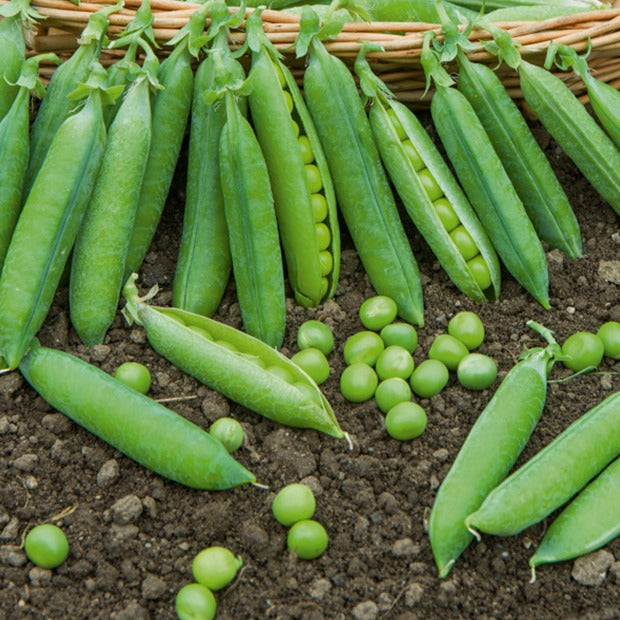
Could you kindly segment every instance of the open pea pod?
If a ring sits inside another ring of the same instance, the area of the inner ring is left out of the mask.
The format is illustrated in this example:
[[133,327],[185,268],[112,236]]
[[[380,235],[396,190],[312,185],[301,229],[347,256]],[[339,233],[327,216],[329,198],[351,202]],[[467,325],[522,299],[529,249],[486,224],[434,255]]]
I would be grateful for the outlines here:
[[412,111],[392,97],[387,87],[371,70],[365,56],[366,47],[360,53],[355,65],[363,91],[372,99],[369,119],[384,165],[409,215],[454,284],[465,294],[475,300],[495,299],[499,296],[501,281],[499,260],[490,240],[462,190],[430,137]]
[[133,274],[125,286],[124,293],[127,303],[123,311],[126,318],[143,326],[153,348],[177,367],[228,398],[278,423],[293,427],[315,429],[337,438],[345,437],[329,403],[313,380],[292,361],[262,341],[239,330],[212,319],[180,309],[150,306],[139,296],[135,283],[137,276]]

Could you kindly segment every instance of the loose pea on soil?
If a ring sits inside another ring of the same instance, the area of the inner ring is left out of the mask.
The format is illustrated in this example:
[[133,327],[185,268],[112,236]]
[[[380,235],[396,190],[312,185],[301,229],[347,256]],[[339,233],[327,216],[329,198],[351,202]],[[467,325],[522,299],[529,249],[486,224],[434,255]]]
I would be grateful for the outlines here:
[[[429,422],[423,436],[409,443],[387,437],[376,404],[350,405],[339,394],[338,379],[343,370],[342,347],[347,337],[361,329],[356,314],[362,301],[374,295],[349,239],[344,235],[340,286],[333,301],[312,310],[289,305],[283,353],[296,353],[296,331],[303,321],[318,318],[333,328],[336,342],[330,377],[322,387],[344,429],[355,438],[352,452],[345,443],[313,431],[284,428],[218,396],[175,368],[145,345],[142,328],[128,328],[118,315],[103,345],[87,351],[68,324],[67,289],[61,288],[40,334],[42,344],[76,353],[112,374],[120,363],[131,360],[145,364],[153,374],[152,398],[177,398],[166,405],[206,429],[216,418],[230,413],[248,429],[247,443],[234,455],[274,490],[303,479],[317,496],[317,518],[329,531],[329,547],[318,560],[294,562],[286,550],[286,530],[271,517],[270,493],[248,487],[217,494],[199,492],[165,480],[134,463],[43,403],[16,373],[0,374],[0,591],[0,618],[13,618],[15,611],[52,618],[110,616],[173,618],[176,592],[192,581],[191,560],[205,546],[222,545],[243,555],[244,567],[233,586],[218,598],[218,618],[325,615],[349,619],[358,605],[376,606],[380,614],[446,617],[502,614],[506,617],[613,614],[618,607],[618,593],[612,570],[595,589],[584,584],[596,575],[574,569],[573,560],[538,569],[536,584],[530,584],[528,561],[545,532],[542,523],[517,536],[471,543],[445,581],[438,579],[424,526],[436,491],[476,417],[491,395],[464,390],[453,376],[442,394],[424,403]],[[571,197],[584,237],[584,258],[571,262],[556,251],[548,252],[551,311],[546,311],[507,275],[499,301],[478,307],[455,289],[411,225],[408,229],[424,281],[427,327],[420,329],[414,359],[421,364],[435,335],[446,332],[448,319],[461,309],[475,310],[488,331],[480,351],[496,359],[502,377],[525,347],[541,344],[524,324],[529,317],[553,328],[560,343],[576,330],[596,331],[606,321],[619,319],[617,218],[536,122],[534,132]],[[574,412],[592,407],[619,386],[617,374],[584,374],[567,383],[548,386],[547,409],[518,464],[522,464],[574,420]],[[161,225],[140,276],[144,290],[158,282],[162,288],[157,304],[168,305],[182,223],[183,169],[177,173]],[[44,578],[18,548],[28,524],[45,522],[64,511],[68,513],[57,522],[67,534],[71,550],[67,561]],[[234,286],[230,284],[215,318],[242,327]],[[599,370],[618,372],[618,362],[605,358]],[[617,541],[604,551],[620,558]],[[557,363],[555,377],[571,374]],[[430,127],[430,116],[420,115],[425,127]]]

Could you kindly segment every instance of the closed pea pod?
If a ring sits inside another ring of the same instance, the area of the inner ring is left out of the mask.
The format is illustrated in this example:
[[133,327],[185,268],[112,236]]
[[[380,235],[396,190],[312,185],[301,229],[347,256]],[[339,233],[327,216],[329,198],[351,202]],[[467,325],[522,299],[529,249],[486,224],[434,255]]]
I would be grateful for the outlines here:
[[492,491],[478,509],[466,518],[466,525],[473,531],[499,535],[513,535],[540,521],[567,501],[608,464],[620,454],[620,392],[616,392],[577,419],[551,442]]
[[209,490],[226,489],[255,481],[255,476],[230,456],[222,444],[202,429],[169,409],[125,385],[101,370],[67,353],[43,347],[34,347],[24,358],[19,366],[20,372],[45,401],[80,425],[142,465],[167,478],[193,488]]
[[[468,296],[479,301],[498,297],[500,289],[500,268],[496,253],[486,233],[464,194],[437,149],[419,121],[407,107],[391,97],[386,88],[371,72],[366,60],[361,55],[356,62],[356,70],[360,76],[362,86],[373,101],[369,114],[370,123],[384,163],[410,217],[455,285]],[[449,227],[444,224],[436,204],[440,200],[447,201],[457,221]],[[488,268],[484,278],[477,277],[468,262],[477,254]],[[473,251],[467,256],[455,241],[454,234],[461,230],[471,242]],[[432,195],[424,184],[433,183]]]
[[144,327],[149,341],[153,348],[176,366],[236,402],[276,422],[294,427],[315,429],[338,438],[345,437],[329,404],[314,381],[289,359],[259,339],[212,319],[175,308],[151,307],[138,297],[133,275],[125,286],[124,294],[128,302],[123,314]]
[[105,70],[99,65],[95,65],[88,82],[75,95],[87,97],[82,106],[61,125],[53,139],[42,167],[24,205],[9,246],[0,279],[0,351],[10,368],[16,368],[34,336],[42,324],[51,304],[93,187],[104,149],[106,134],[102,111],[102,99],[109,96],[105,90]]
[[554,352],[558,346],[552,339],[550,332],[530,322],[538,330],[551,342],[546,349],[530,349],[508,373],[489,402],[476,420],[437,492],[429,520],[429,537],[439,576],[445,578],[458,558],[475,536],[465,527],[465,518],[479,507],[490,492],[505,478],[528,441],[540,417],[545,403],[547,374]]
[[400,218],[355,82],[347,66],[339,59],[329,53],[317,36],[318,26],[311,8],[302,19],[297,45],[297,54],[302,56],[310,45],[308,65],[304,74],[304,95],[324,149],[332,176],[339,206],[361,260],[377,293],[391,297],[397,304],[400,316],[409,322],[422,326],[424,321],[422,291],[418,268]]

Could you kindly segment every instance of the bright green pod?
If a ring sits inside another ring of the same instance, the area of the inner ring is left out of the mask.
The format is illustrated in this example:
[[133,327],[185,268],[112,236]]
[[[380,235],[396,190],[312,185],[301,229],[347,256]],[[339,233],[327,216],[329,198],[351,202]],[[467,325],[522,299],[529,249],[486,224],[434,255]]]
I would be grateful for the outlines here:
[[[206,102],[205,93],[216,88],[217,71],[223,71],[233,79],[241,81],[245,78],[245,72],[240,63],[232,58],[228,50],[226,35],[222,32],[203,61],[198,65],[195,78],[189,137],[189,147],[183,229],[173,284],[172,304],[176,307],[207,316],[215,314],[224,294],[231,273],[231,260],[223,198],[219,170],[219,144],[221,132],[226,120],[226,106],[222,99]],[[238,101],[245,113],[245,98]]]
[[620,214],[620,151],[582,104],[558,76],[547,70],[523,60],[518,67],[521,86],[524,98],[549,133],[602,197],[607,201],[616,212]]
[[[313,190],[309,186],[302,156],[292,119],[296,121],[303,135],[309,140],[312,152],[323,165],[319,171],[323,188],[327,187],[327,191],[317,190],[324,194],[330,217],[326,221],[331,237],[330,251],[335,260],[333,267],[327,275],[330,280],[328,296],[333,295],[338,281],[339,235],[335,214],[335,197],[328,168],[325,163],[321,147],[299,88],[290,71],[278,58],[278,53],[264,35],[259,13],[255,12],[246,27],[252,50],[252,62],[250,77],[253,86],[248,98],[253,124],[268,167],[281,240],[287,267],[288,277],[297,302],[302,306],[313,307],[323,301],[322,278],[311,197]],[[289,110],[290,102],[293,108],[292,115]]]
[[0,18],[0,57],[2,61],[0,76],[0,120],[7,114],[18,92],[18,88],[15,83],[19,75],[26,56],[26,46],[21,12],[16,14]]
[[457,559],[475,537],[465,526],[465,518],[479,507],[487,496],[507,475],[528,441],[542,413],[546,396],[547,371],[551,354],[547,349],[536,349],[510,370],[487,405],[476,420],[437,492],[429,519],[429,537],[439,576],[444,578],[449,573]]
[[73,251],[69,290],[69,303],[71,322],[83,343],[89,346],[101,343],[115,317],[123,283],[125,261],[151,141],[151,113],[149,97],[149,78],[144,74],[130,85],[110,126],[98,176],[84,217],[80,226]]
[[319,39],[312,38],[308,65],[304,74],[304,94],[329,164],[339,206],[363,265],[377,293],[391,297],[397,303],[400,317],[421,327],[424,322],[423,297],[419,271],[392,194],[355,81],[348,67],[338,58],[329,54]]
[[36,346],[24,358],[18,368],[28,382],[47,403],[133,460],[164,477],[192,488],[207,490],[223,490],[255,482],[255,476],[232,457],[220,442],[207,432],[171,410],[124,384],[98,368],[62,351]]
[[227,92],[225,96],[227,120],[220,135],[220,171],[234,275],[244,328],[247,332],[274,347],[280,346],[284,337],[286,313],[282,259],[273,199],[267,167],[258,142],[251,126],[241,113],[232,92]]
[[[420,122],[410,110],[398,101],[376,97],[369,113],[370,122],[385,166],[409,215],[453,283],[465,294],[475,300],[495,299],[499,296],[501,281],[499,261],[487,235],[470,204],[432,140]],[[388,114],[388,110],[393,110],[398,120],[429,171],[438,184],[457,216],[460,223],[472,237],[478,250],[488,266],[492,284],[490,289],[482,290],[464,258],[442,223],[437,211],[426,192],[412,163],[406,155],[405,149]]]
[[620,91],[609,84],[601,81],[595,78],[588,72],[585,81],[590,103],[596,116],[605,130],[616,146],[620,149]]
[[545,253],[530,219],[487,134],[478,117],[465,96],[455,88],[438,85],[431,102],[431,112],[435,126],[458,177],[480,220],[505,266],[517,281],[545,308],[549,308],[548,281],[548,271]]
[[466,518],[466,525],[472,531],[504,536],[516,534],[528,527],[541,521],[571,498],[612,461],[620,455],[620,392],[616,392],[581,416],[565,429],[550,443],[496,487],[476,510]]
[[[215,320],[179,309],[150,306],[139,298],[133,276],[124,288],[124,295],[128,302],[124,312],[144,328],[150,343],[156,351],[182,370],[232,400],[275,422],[293,427],[314,429],[338,438],[345,436],[337,421],[330,405],[314,381],[300,368],[276,349],[250,335]],[[205,330],[213,339],[202,337],[199,330]],[[222,346],[218,341],[232,346]]]
[[535,567],[545,563],[564,561],[585,555],[600,548],[620,535],[620,520],[618,516],[620,509],[620,495],[618,491],[620,484],[620,459],[617,459],[609,465],[568,504],[545,531],[544,535],[535,552],[528,561],[532,571],[532,582],[535,578]]
[[471,62],[460,49],[458,55],[459,68],[458,89],[465,95],[475,111],[490,139],[540,238],[552,248],[560,248],[568,257],[575,258],[581,256],[582,248],[580,228],[567,196],[544,153],[538,144],[524,118],[499,78],[491,68],[480,63]]
[[106,133],[102,110],[101,91],[96,87],[88,96],[84,104],[60,126],[53,139],[48,152],[22,210],[9,246],[0,279],[0,351],[10,368],[16,368],[34,336],[42,325],[51,304],[94,185],[104,148]]

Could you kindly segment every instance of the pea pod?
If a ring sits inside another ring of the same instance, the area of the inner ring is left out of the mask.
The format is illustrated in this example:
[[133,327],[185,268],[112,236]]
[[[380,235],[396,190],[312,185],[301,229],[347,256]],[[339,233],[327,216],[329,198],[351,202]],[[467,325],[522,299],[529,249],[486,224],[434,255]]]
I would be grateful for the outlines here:
[[304,55],[309,46],[310,51],[307,67],[304,74],[304,95],[323,147],[332,176],[339,206],[361,260],[373,286],[377,292],[393,298],[403,319],[421,326],[424,322],[422,290],[418,268],[400,218],[354,79],[346,65],[337,57],[330,55],[318,37],[321,32],[311,8],[302,18],[297,46],[297,55]]
[[126,255],[133,226],[140,189],[145,171],[151,137],[150,85],[158,66],[157,59],[148,47],[143,74],[132,82],[110,126],[98,176],[76,239],[71,266],[69,301],[71,321],[81,340],[89,346],[101,343],[115,316],[123,282]]
[[617,490],[620,485],[620,458],[609,465],[572,500],[555,519],[546,531],[542,540],[528,562],[532,570],[532,581],[535,580],[535,567],[545,563],[564,561],[587,554],[603,546],[620,535],[620,495]]
[[451,87],[452,80],[440,65],[434,51],[430,50],[430,40],[434,32],[424,38],[424,48],[421,60],[427,75],[435,81],[436,90],[431,101],[431,112],[435,126],[449,158],[462,185],[504,265],[513,276],[544,308],[549,308],[548,283],[548,272],[545,254],[542,245],[519,197],[489,139],[488,135],[466,97],[456,89]]
[[140,464],[167,478],[192,488],[210,490],[227,489],[255,481],[255,477],[229,454],[221,443],[205,431],[176,413],[126,385],[99,369],[65,352],[36,346],[21,361],[19,369],[26,379],[45,401],[74,421]]
[[8,112],[0,121],[0,155],[4,164],[0,167],[0,272],[22,205],[22,198],[29,155],[29,126],[30,122],[29,105],[29,95],[31,90],[36,90],[40,93],[43,87],[38,78],[38,63],[43,60],[59,62],[58,58],[53,53],[34,57],[24,62],[20,75],[15,79],[18,92]]
[[[230,18],[227,8],[222,16],[214,15],[215,5],[210,12],[212,23],[215,19],[219,28],[205,59],[201,61],[197,68],[194,82],[188,153],[186,193],[182,234],[173,284],[172,306],[211,317],[216,311],[225,291],[231,273],[231,259],[219,166],[219,148],[221,132],[226,120],[226,106],[222,98],[207,102],[208,93],[216,89],[219,81],[229,79],[242,82],[246,76],[241,64],[233,58],[228,46],[228,25]],[[239,104],[244,115],[247,107],[245,98],[240,98]]]
[[245,330],[273,347],[280,346],[284,336],[286,317],[283,270],[273,199],[267,168],[254,131],[239,109],[232,91],[227,91],[225,95],[226,115],[227,119],[220,136],[220,171],[234,276]]
[[0,280],[0,352],[11,369],[16,368],[34,336],[43,323],[52,301],[93,187],[103,153],[106,135],[102,111],[102,100],[105,96],[105,70],[97,64],[88,81],[77,94],[86,97],[83,105],[62,123],[53,139],[46,157],[23,207],[8,249]]
[[329,404],[314,381],[292,361],[262,341],[241,331],[209,318],[179,309],[148,306],[145,299],[138,296],[134,273],[123,289],[127,304],[123,312],[127,318],[143,326],[153,348],[180,369],[234,401],[273,421],[292,427],[311,428],[338,438],[345,437]]
[[538,522],[565,503],[608,464],[620,455],[620,392],[616,392],[580,417],[563,431],[549,444],[507,478],[489,494],[476,511],[466,517],[466,524],[472,531],[500,535],[513,535]]
[[[430,137],[413,113],[404,105],[394,99],[384,83],[372,73],[362,49],[355,65],[364,93],[373,100],[369,113],[370,124],[386,169],[410,217],[455,285],[468,296],[478,301],[498,297],[500,289],[500,269],[498,259],[489,239],[467,199]],[[474,245],[474,249],[457,247],[458,234],[466,234]],[[447,218],[441,214],[447,209],[452,217]]]
[[429,538],[440,577],[445,577],[474,537],[465,524],[465,518],[477,509],[489,494],[507,475],[528,441],[541,415],[545,403],[547,374],[553,358],[559,350],[549,331],[530,321],[531,326],[541,333],[550,343],[545,349],[533,349],[525,353],[520,360],[507,374],[489,402],[476,420],[437,492],[429,519]]
[[[249,75],[252,85],[248,98],[253,124],[268,167],[273,194],[279,231],[285,257],[289,280],[297,302],[304,306],[315,306],[334,294],[338,282],[340,241],[334,191],[329,170],[314,125],[293,75],[280,59],[280,55],[264,33],[259,11],[254,11],[246,21],[246,31],[252,55],[252,63]],[[325,212],[315,218],[314,199],[326,205]],[[317,228],[328,236],[325,244],[317,233]],[[316,178],[308,179],[309,174]]]

